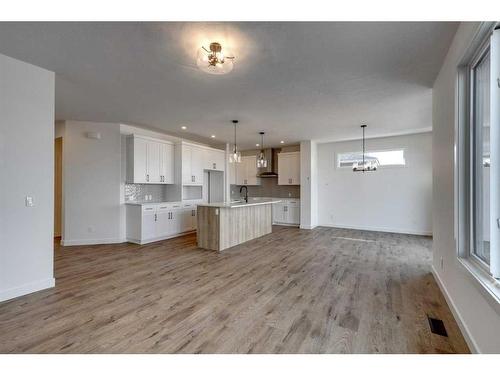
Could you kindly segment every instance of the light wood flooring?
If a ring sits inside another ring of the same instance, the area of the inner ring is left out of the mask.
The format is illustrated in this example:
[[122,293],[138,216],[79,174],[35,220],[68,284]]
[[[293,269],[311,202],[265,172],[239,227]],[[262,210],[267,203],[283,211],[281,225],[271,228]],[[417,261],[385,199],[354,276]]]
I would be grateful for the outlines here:
[[[219,253],[197,249],[195,234],[142,246],[131,244],[65,247],[56,246],[55,267],[56,287],[0,304],[0,353],[340,353],[468,353],[468,348],[430,271],[432,238],[416,236],[324,228],[309,231],[286,227],[273,227],[273,233]],[[430,332],[427,315],[443,320],[450,337],[439,336]]]

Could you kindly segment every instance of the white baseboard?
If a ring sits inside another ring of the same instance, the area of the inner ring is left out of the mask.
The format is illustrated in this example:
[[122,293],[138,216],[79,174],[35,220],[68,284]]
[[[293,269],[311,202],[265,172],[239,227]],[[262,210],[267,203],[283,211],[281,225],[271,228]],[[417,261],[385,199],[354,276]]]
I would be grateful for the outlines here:
[[463,319],[453,300],[449,294],[446,288],[433,264],[431,268],[435,279],[440,289],[443,294],[452,313],[460,329],[460,330],[472,353],[481,353],[479,349],[477,344],[473,338],[467,325]]
[[386,232],[391,233],[410,234],[415,235],[432,236],[432,232],[426,231],[421,231],[409,229],[391,228],[382,227],[362,226],[355,226],[338,224],[334,224],[330,223],[331,224],[319,224],[318,226],[330,227],[344,229],[362,230],[369,231]]
[[311,230],[317,227],[317,225],[300,225],[299,227],[300,229],[304,229]]
[[103,239],[93,239],[71,240],[66,240],[68,239],[61,240],[61,245],[64,246],[68,246],[89,245],[110,244],[113,244],[126,242],[126,238],[107,238]]
[[47,279],[39,280],[28,283],[6,290],[0,291],[0,302],[8,300],[28,294],[39,291],[44,289],[51,288],[55,286],[55,278],[49,278]]

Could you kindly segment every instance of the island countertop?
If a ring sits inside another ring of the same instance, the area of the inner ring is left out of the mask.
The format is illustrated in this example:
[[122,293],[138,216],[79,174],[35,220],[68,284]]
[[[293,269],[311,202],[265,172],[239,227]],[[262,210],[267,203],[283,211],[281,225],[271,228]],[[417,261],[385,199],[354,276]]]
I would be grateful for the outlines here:
[[272,204],[281,202],[280,199],[269,198],[255,199],[249,198],[248,202],[243,201],[226,202],[204,203],[198,203],[197,206],[205,207],[226,208],[235,208],[252,206],[261,205]]

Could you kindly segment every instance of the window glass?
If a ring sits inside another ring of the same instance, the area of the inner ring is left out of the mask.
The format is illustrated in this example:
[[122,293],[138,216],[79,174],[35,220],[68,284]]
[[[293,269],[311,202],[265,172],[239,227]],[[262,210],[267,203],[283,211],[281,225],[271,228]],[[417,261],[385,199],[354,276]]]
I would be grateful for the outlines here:
[[[398,150],[376,151],[365,152],[365,165],[376,166],[376,167],[383,166],[402,166],[406,165],[403,148]],[[347,167],[352,168],[354,164],[362,165],[363,157],[362,152],[351,152],[347,153],[338,154],[338,160],[337,167]]]
[[473,148],[472,157],[472,205],[473,209],[472,232],[472,251],[474,255],[487,264],[490,263],[490,155],[490,57],[488,51],[473,68],[472,72],[473,80],[472,94],[473,98],[472,127]]

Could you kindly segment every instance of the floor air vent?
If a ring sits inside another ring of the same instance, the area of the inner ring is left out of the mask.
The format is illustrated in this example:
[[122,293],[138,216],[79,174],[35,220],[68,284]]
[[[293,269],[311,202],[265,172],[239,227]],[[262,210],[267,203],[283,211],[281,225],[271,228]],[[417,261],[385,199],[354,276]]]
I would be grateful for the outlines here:
[[443,321],[439,319],[435,319],[428,316],[428,319],[430,327],[432,333],[442,336],[448,337],[448,335],[444,325]]

